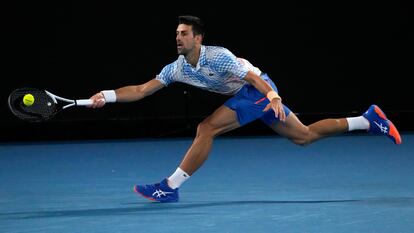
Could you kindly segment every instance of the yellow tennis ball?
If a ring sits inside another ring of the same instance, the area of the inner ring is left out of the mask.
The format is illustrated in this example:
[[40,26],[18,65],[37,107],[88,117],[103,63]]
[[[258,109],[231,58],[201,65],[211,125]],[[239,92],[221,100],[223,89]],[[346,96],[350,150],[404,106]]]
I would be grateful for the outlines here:
[[26,94],[25,96],[24,94],[23,101],[23,102],[25,106],[29,106],[33,105],[34,101],[34,96],[31,94]]

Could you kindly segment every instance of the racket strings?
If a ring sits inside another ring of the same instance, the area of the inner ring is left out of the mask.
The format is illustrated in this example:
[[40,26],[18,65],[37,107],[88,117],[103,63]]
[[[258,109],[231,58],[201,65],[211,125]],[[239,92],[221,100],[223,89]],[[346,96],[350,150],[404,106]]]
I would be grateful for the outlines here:
[[[18,89],[11,93],[9,97],[9,106],[13,113],[18,117],[25,120],[32,121],[40,121],[48,119],[55,114],[57,110],[56,105],[51,97],[47,95],[44,91],[32,88],[21,88],[23,89]],[[29,106],[24,105],[23,98],[25,94],[32,94],[34,97],[34,101],[33,105]]]

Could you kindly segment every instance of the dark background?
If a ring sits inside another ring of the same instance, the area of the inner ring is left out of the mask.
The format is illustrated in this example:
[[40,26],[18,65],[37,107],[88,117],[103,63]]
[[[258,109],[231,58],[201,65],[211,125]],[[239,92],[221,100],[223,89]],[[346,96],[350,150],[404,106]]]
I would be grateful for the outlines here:
[[[374,103],[379,105],[402,131],[414,130],[410,120],[413,116],[414,107],[411,89],[413,42],[412,10],[406,1],[381,2],[330,2],[318,3],[306,1],[231,3],[224,8],[221,3],[201,1],[189,2],[175,1],[171,3],[153,2],[146,3],[104,2],[17,2],[2,6],[2,41],[3,71],[0,99],[0,114],[1,141],[124,138],[147,137],[193,136],[198,123],[224,102],[228,97],[204,91],[182,84],[174,84],[139,102],[112,104],[101,109],[69,108],[48,122],[32,124],[20,121],[11,114],[7,106],[7,96],[13,89],[21,87],[38,87],[67,98],[86,98],[103,89],[112,89],[126,85],[143,83],[155,77],[163,67],[176,59],[175,32],[178,16],[184,14],[197,15],[206,22],[207,32],[204,44],[225,46],[237,56],[244,57],[269,75],[276,83],[285,103],[307,124],[322,118],[359,115]],[[260,122],[254,122],[227,135],[254,135],[272,133]]]

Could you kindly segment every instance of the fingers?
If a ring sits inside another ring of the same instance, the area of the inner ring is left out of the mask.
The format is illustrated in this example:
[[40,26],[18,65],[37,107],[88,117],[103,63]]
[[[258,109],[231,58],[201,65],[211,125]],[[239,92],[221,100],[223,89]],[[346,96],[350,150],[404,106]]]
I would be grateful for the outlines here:
[[267,112],[271,107],[271,106],[270,102],[263,110],[263,112]]
[[286,114],[283,108],[282,106],[279,112],[279,116],[278,114],[279,117],[278,117],[280,121],[284,122],[286,119]]
[[275,106],[271,104],[273,103],[269,103],[264,109],[263,112],[269,111],[271,108],[274,111],[275,117],[279,119],[281,121],[285,121],[286,119],[286,115],[282,104],[278,104]]
[[102,93],[100,92],[94,95],[90,98],[93,102],[89,107],[94,108],[100,108],[104,106],[106,102],[104,97]]
[[275,117],[279,119],[280,121],[284,122],[286,118],[286,115],[282,104],[278,104],[277,106],[273,108],[273,109],[275,113]]

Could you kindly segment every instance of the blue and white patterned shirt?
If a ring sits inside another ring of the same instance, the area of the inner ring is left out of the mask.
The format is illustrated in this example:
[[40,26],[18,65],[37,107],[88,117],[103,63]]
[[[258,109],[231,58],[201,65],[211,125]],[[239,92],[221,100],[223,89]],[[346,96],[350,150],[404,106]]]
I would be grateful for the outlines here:
[[163,85],[167,86],[171,83],[176,82],[182,82],[206,90],[226,95],[235,95],[247,82],[243,79],[249,70],[254,72],[260,76],[261,71],[246,60],[235,56],[226,48],[214,46],[206,46],[202,45],[199,60],[195,68],[185,60],[184,56],[180,55],[177,60],[170,64],[166,65],[156,77]]

